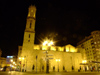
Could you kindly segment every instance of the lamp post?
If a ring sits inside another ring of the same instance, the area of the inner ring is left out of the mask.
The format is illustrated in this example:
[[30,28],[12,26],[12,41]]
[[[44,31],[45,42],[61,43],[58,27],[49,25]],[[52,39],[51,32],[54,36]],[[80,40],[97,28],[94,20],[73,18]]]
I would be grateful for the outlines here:
[[[49,51],[44,52],[46,53],[46,73],[49,73],[49,60],[48,55],[49,57],[48,52]],[[49,46],[53,45],[54,42],[49,40],[47,40],[43,42],[43,46]]]
[[60,59],[56,59],[56,60],[58,64],[58,73],[59,71],[59,65]]

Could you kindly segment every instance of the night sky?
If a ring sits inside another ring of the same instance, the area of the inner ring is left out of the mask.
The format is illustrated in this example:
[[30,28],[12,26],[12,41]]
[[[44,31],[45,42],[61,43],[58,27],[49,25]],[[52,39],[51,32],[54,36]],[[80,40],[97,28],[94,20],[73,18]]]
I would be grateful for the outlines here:
[[0,47],[2,51],[2,56],[5,57],[8,55],[17,55],[19,45],[22,45],[23,41],[24,32],[26,24],[26,20],[28,12],[28,7],[31,5],[35,5],[37,9],[36,18],[36,22],[35,29],[36,33],[35,38],[35,44],[41,44],[40,39],[41,41],[41,38],[45,39],[46,37],[51,38],[53,38],[55,42],[56,41],[55,45],[59,46],[63,46],[69,44],[73,44],[71,45],[76,46],[78,42],[82,40],[85,36],[89,36],[92,31],[96,30],[100,30],[100,1],[98,0],[60,0],[0,0]]

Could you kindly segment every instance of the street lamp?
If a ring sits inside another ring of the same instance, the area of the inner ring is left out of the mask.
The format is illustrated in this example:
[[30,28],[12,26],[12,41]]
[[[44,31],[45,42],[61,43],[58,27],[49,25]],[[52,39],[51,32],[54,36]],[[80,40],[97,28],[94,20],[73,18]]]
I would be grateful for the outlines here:
[[55,43],[53,41],[47,40],[43,42],[43,46],[47,46],[45,45],[50,46],[51,46]]
[[[48,55],[48,51],[46,51],[46,73],[49,73],[49,60]],[[54,42],[49,40],[47,40],[43,42],[43,46],[50,46],[54,44]]]
[[58,73],[59,71],[59,65],[60,59],[56,59],[56,62],[58,62]]

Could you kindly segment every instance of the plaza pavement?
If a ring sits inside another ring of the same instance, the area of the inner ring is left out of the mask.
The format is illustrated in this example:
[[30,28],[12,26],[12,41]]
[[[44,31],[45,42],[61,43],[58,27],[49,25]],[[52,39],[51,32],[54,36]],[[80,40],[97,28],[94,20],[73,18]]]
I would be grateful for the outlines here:
[[91,71],[93,72],[89,71],[84,72],[86,71],[76,72],[72,71],[74,72],[48,72],[50,73],[42,72],[36,72],[38,73],[34,72],[24,72],[22,73],[34,74],[59,74],[72,73],[100,73],[100,70],[99,72],[97,71]]

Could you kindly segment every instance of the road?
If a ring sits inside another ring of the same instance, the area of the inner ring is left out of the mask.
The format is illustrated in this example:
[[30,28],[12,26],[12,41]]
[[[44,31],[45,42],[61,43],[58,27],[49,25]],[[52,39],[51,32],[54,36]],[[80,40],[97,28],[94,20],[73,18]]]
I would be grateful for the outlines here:
[[47,73],[36,73],[38,74],[34,73],[30,73],[24,72],[18,72],[12,71],[10,72],[0,72],[0,75],[100,75],[100,72],[69,72],[71,73],[65,72],[58,72],[46,74]]

